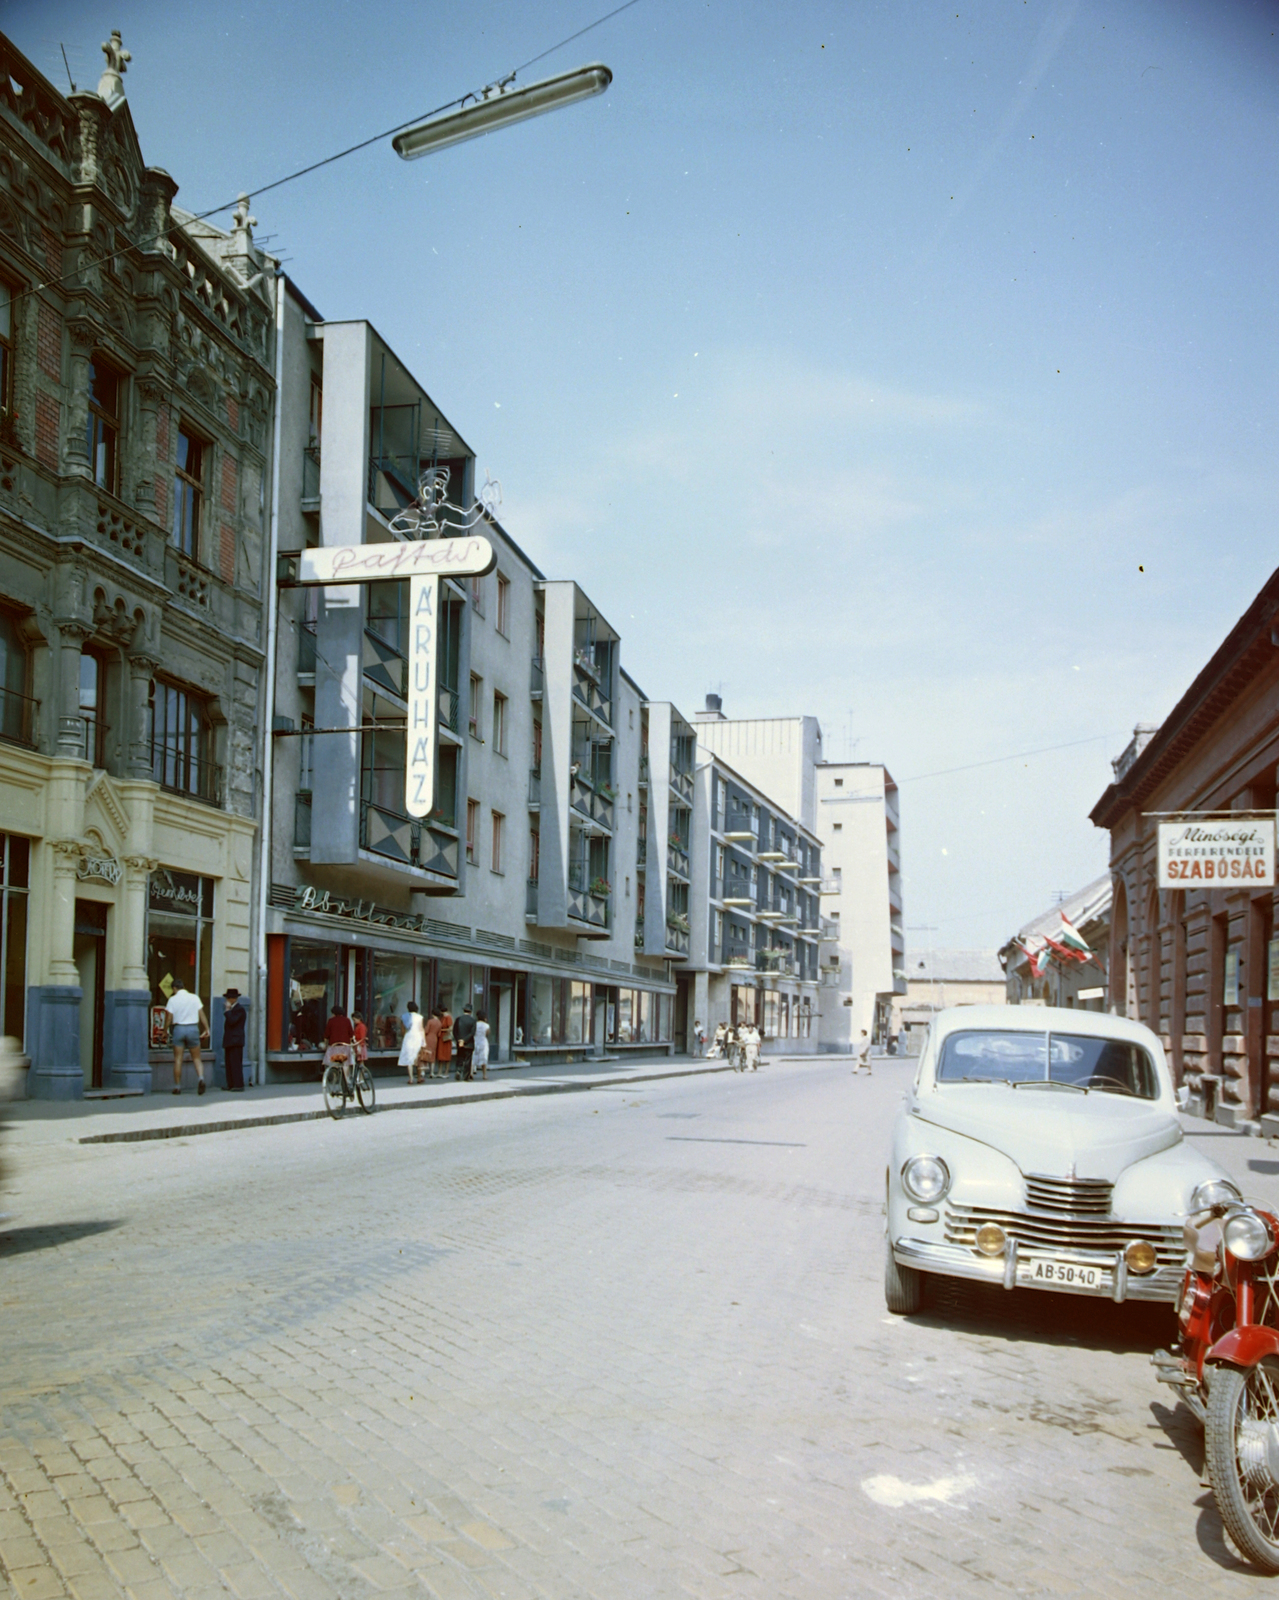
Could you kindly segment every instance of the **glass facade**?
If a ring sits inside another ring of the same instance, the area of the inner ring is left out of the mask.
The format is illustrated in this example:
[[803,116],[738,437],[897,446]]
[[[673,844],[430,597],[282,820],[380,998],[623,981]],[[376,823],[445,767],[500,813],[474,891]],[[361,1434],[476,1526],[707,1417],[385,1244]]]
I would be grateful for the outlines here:
[[325,1024],[334,1004],[340,1003],[340,953],[336,945],[293,938],[289,941],[287,1049],[291,1051],[319,1050],[323,1048]]
[[419,963],[411,956],[385,952],[373,952],[371,994],[364,1014],[371,1050],[398,1050],[404,1030],[400,1020],[406,1011],[409,1000],[414,999],[422,1006],[416,983],[416,966],[426,967],[426,962]]
[[208,1015],[211,1001],[214,900],[214,879],[162,868],[151,874],[148,883],[147,962],[151,1011],[150,1020],[151,1044],[158,1048],[167,1036],[167,1019],[164,1009],[180,977],[185,987],[200,998]]

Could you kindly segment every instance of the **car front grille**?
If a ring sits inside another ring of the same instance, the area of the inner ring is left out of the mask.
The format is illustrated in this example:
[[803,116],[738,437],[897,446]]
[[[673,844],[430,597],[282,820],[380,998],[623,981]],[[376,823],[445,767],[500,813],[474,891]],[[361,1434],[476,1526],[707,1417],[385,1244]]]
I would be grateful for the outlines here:
[[945,1212],[945,1235],[947,1242],[975,1249],[976,1230],[986,1223],[995,1223],[1025,1248],[1112,1256],[1136,1240],[1148,1241],[1156,1248],[1158,1268],[1180,1268],[1186,1256],[1182,1228],[1155,1224],[1128,1224],[1114,1218],[998,1210],[991,1208],[964,1206],[948,1203]]
[[1068,1179],[1042,1175],[1028,1174],[1026,1178],[1027,1203],[1030,1209],[1079,1216],[1109,1216],[1111,1209],[1113,1185],[1106,1180],[1092,1179]]

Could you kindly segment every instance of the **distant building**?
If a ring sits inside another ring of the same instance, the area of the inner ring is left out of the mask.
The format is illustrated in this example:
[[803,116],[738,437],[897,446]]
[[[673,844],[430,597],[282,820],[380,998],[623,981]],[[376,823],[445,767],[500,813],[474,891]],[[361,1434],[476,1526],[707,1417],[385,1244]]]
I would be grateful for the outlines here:
[[909,952],[906,962],[906,995],[895,1003],[893,1032],[906,1031],[909,1044],[917,1042],[937,1012],[952,1006],[1002,1004],[1006,1002],[1006,981],[997,950],[925,950]]
[[900,850],[900,818],[896,785],[885,767],[871,763],[834,763],[823,760],[821,727],[813,716],[733,719],[725,717],[719,695],[707,695],[705,709],[694,716],[700,745],[719,756],[770,796],[823,842],[819,1051],[847,1052],[864,1027],[877,1042],[886,1038],[892,1024],[894,1000],[906,992]]
[[1118,1013],[1141,1020],[1162,1036],[1178,1077],[1185,1080],[1199,1109],[1230,1125],[1261,1118],[1263,1129],[1279,1132],[1279,947],[1274,888],[1238,878],[1221,887],[1198,869],[1182,886],[1161,888],[1158,882],[1159,823],[1261,822],[1272,825],[1276,814],[1276,773],[1279,750],[1279,570],[1271,576],[1159,728],[1142,725],[1115,764],[1114,778],[1090,814],[1095,824],[1108,830],[1115,899],[1110,943],[1111,1003]]
[[[1108,972],[1113,880],[1106,873],[1025,924],[998,952],[1006,973],[1007,1003],[1015,1005],[1045,1005],[1074,1007],[1096,1011],[1108,1009]],[[1060,941],[1063,915],[1093,952],[1090,960],[1080,961],[1051,954],[1043,974],[1032,970],[1030,953],[1039,949],[1045,937]]]

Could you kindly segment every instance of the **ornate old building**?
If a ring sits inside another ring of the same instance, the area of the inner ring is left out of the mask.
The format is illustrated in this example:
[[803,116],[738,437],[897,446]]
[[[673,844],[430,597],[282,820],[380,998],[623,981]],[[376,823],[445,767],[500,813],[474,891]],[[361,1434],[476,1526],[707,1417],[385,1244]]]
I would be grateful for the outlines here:
[[164,1002],[179,978],[205,1001],[231,983],[249,992],[259,785],[267,482],[273,390],[273,264],[256,250],[245,204],[226,235],[174,208],[177,182],[143,158],[121,79],[130,57],[113,35],[99,90],[60,94],[0,35],[0,792],[2,1025],[30,1057],[29,1093],[68,1098],[93,1088],[148,1088],[171,1081],[162,1043]]

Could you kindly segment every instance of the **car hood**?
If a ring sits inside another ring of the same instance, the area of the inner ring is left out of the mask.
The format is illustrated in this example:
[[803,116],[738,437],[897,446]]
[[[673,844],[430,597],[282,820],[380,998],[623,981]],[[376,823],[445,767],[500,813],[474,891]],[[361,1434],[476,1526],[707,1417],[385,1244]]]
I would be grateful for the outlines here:
[[1085,1096],[1057,1090],[1021,1089],[982,1084],[947,1086],[931,1093],[914,1097],[910,1109],[920,1119],[990,1146],[1011,1158],[1023,1173],[1117,1180],[1121,1173],[1134,1163],[1178,1144],[1183,1139],[1180,1124],[1165,1106],[1097,1092]]

